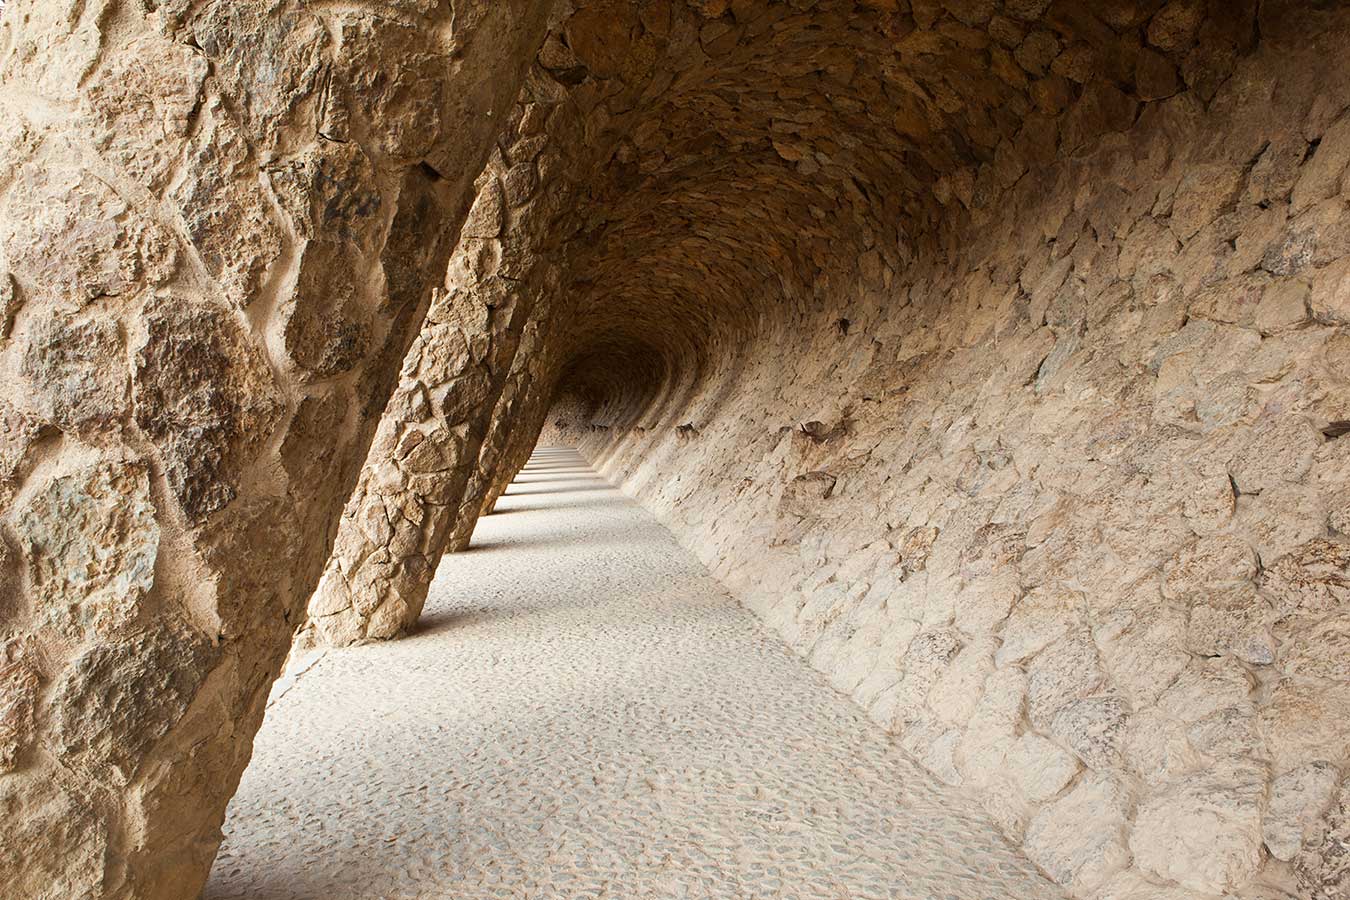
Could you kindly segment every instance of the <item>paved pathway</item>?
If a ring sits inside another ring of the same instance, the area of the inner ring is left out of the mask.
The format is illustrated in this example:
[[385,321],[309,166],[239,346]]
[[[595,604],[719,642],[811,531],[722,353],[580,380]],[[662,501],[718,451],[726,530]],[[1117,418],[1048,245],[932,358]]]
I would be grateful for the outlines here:
[[226,825],[226,840],[204,900],[397,900],[717,898],[922,898],[928,900],[1047,900],[1063,896],[1005,843],[976,807],[902,759],[884,734],[736,604],[651,516],[602,480],[572,450],[541,448],[494,513],[479,524],[472,550],[443,560],[419,633],[398,642],[329,652],[279,684]]

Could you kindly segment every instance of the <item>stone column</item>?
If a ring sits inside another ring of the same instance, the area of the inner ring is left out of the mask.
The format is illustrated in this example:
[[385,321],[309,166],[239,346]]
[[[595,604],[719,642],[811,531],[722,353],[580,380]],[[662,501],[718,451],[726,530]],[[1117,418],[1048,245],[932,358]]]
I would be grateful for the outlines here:
[[548,250],[557,241],[559,218],[568,215],[563,182],[540,187],[540,172],[561,170],[551,117],[569,114],[531,89],[515,111],[501,148],[481,180],[479,193],[443,289],[405,362],[398,388],[386,411],[357,487],[347,505],[329,564],[309,607],[315,643],[334,647],[398,636],[416,625],[436,566],[445,548],[525,327],[539,298],[556,279],[557,263]]
[[[462,552],[468,548],[478,519],[489,512],[531,455],[547,414],[559,358],[573,344],[569,328],[575,324],[576,293],[556,284],[547,284],[536,302],[535,314],[523,331],[519,349],[505,383],[454,520],[446,546],[447,552]],[[556,248],[553,252],[559,263],[549,273],[560,272],[577,243],[568,228],[553,227]]]
[[62,3],[14,0],[0,19],[0,745],[0,897],[196,898],[217,849],[225,807],[247,762],[268,692],[327,556],[330,537],[411,338],[440,283],[489,151],[543,34],[549,5],[544,0],[324,6],[245,0]]
[[491,510],[485,503],[499,473],[505,466],[504,460],[512,443],[518,443],[521,430],[525,427],[521,416],[529,390],[542,359],[540,352],[542,337],[539,320],[535,320],[527,328],[518,353],[493,415],[492,420],[454,521],[447,547],[449,552],[460,552],[468,548],[478,518]]
[[489,513],[530,458],[546,421],[552,402],[554,378],[548,366],[542,371],[534,373],[524,386],[515,425],[506,437],[501,455],[493,469],[485,473],[482,488],[482,495],[477,508],[477,516]]

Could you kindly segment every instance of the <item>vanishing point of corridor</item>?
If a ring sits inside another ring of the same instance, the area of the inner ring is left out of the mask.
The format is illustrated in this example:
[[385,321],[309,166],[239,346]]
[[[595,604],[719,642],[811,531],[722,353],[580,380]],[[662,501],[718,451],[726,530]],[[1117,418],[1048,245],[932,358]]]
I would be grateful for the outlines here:
[[604,481],[572,450],[542,447],[476,533],[472,550],[445,558],[419,632],[404,641],[325,652],[296,662],[276,687],[253,757],[230,809],[225,840],[204,900],[410,900],[414,898],[811,898],[965,900],[1058,898],[1063,895],[1007,844],[977,806],[902,759],[887,736],[739,606],[651,516]]

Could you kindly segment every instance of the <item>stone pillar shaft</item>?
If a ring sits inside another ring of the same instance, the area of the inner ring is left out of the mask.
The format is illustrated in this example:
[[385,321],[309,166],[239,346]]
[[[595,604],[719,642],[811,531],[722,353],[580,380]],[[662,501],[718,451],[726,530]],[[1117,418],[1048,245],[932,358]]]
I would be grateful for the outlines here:
[[537,319],[527,330],[482,445],[478,461],[471,475],[452,528],[448,548],[449,552],[460,552],[468,548],[473,531],[480,516],[489,512],[491,507],[485,504],[498,475],[510,464],[505,462],[509,451],[522,440],[521,432],[529,429],[522,416],[541,358],[539,354],[541,339],[539,324]]
[[541,0],[426,5],[317,7],[248,1],[146,4],[107,0],[74,4],[15,0],[0,18],[0,579],[0,897],[188,898],[197,896],[217,850],[225,807],[244,768],[269,690],[327,556],[328,541],[407,348],[442,278],[489,151],[543,34],[549,5]]
[[422,331],[406,359],[399,386],[387,409],[359,482],[347,506],[328,567],[309,607],[316,642],[331,647],[394,637],[411,629],[420,615],[434,571],[451,538],[470,478],[528,322],[555,275],[557,260],[544,251],[557,237],[552,224],[560,207],[560,191],[539,188],[542,159],[551,153],[546,134],[550,116],[567,114],[526,98],[516,109],[499,152],[485,174],[462,241],[450,265],[445,289],[439,293]]

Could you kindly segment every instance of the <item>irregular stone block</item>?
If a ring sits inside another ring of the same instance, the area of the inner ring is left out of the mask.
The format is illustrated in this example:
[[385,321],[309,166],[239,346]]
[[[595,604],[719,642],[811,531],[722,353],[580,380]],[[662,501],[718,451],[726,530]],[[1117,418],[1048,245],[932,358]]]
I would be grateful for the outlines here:
[[1029,593],[1017,602],[1002,630],[1002,643],[996,655],[996,661],[999,666],[1023,661],[1084,624],[1085,606],[1082,595],[1065,588],[1053,586],[1038,589]]
[[957,749],[958,767],[965,777],[980,785],[991,783],[1001,770],[1006,756],[1017,738],[1017,730],[1023,720],[1026,690],[1026,677],[1020,670],[1013,667],[1006,667],[998,670],[986,680],[983,693],[966,725],[966,730]]
[[1117,697],[1105,696],[1085,698],[1068,702],[1055,714],[1050,726],[1051,734],[1064,743],[1089,767],[1101,771],[1115,770],[1120,764],[1119,746],[1126,723],[1126,705]]
[[1048,739],[1032,733],[1028,733],[1019,738],[1009,751],[1004,760],[1009,776],[1028,800],[1037,803],[1051,800],[1070,784],[1081,767],[1073,756]]
[[55,773],[49,771],[35,779],[0,778],[0,812],[6,827],[0,830],[0,871],[5,873],[5,888],[17,897],[66,898],[98,896],[104,889],[102,860],[110,845],[107,829],[94,813],[92,806],[62,786]]
[[4,347],[4,341],[9,338],[15,317],[22,305],[22,300],[13,277],[8,272],[0,272],[0,348]]
[[1059,883],[1085,894],[1099,888],[1130,862],[1130,852],[1125,843],[1131,800],[1128,792],[1118,781],[1106,775],[1094,773],[1080,781],[1074,789],[1036,814],[1028,825],[1024,846],[1029,857]]
[[14,528],[40,599],[39,613],[44,623],[76,644],[93,635],[113,635],[134,621],[140,613],[140,603],[153,587],[161,534],[151,499],[147,467],[138,462],[113,459],[54,476],[17,511]]
[[43,165],[21,169],[5,198],[4,215],[0,217],[0,245],[4,250],[10,274],[19,280],[29,302],[52,302],[65,309],[76,309],[99,298],[124,296],[142,282],[153,285],[165,282],[177,266],[178,248],[163,227],[143,217],[102,181],[68,160],[49,157]]
[[245,98],[245,132],[265,137],[268,148],[281,142],[288,133],[286,126],[301,111],[303,102],[317,96],[324,67],[320,52],[328,42],[327,32],[315,16],[303,13],[293,16],[277,17],[264,8],[237,4],[211,4],[196,12],[188,23],[191,39],[212,65],[212,74],[219,80],[223,96]]
[[182,178],[174,185],[170,196],[180,211],[188,234],[206,270],[216,280],[231,303],[241,308],[250,305],[261,293],[269,267],[283,254],[283,233],[273,217],[272,204],[259,183],[256,164],[247,141],[239,131],[225,103],[216,96],[206,102],[200,115],[201,123],[190,150]]
[[1278,615],[1287,615],[1297,611],[1308,613],[1328,612],[1350,603],[1350,542],[1327,538],[1319,538],[1307,542],[1275,560],[1263,573],[1262,586],[1273,595]]
[[1327,757],[1327,747],[1350,746],[1350,686],[1343,683],[1288,678],[1278,681],[1260,711],[1261,731],[1265,735],[1271,758],[1278,770],[1291,768]]
[[294,305],[285,330],[286,348],[294,362],[316,379],[326,379],[351,370],[370,352],[370,334],[369,311],[364,309],[355,272],[362,262],[347,245],[316,240],[308,245],[301,260]]
[[1281,670],[1292,675],[1323,679],[1332,684],[1350,684],[1350,614],[1331,615],[1316,624],[1301,617],[1286,623],[1287,636],[1280,664]]
[[0,775],[18,768],[22,756],[34,738],[34,712],[38,697],[40,677],[18,649],[0,645]]
[[1251,677],[1241,665],[1230,659],[1224,658],[1193,662],[1160,697],[1158,706],[1163,712],[1189,725],[1219,710],[1227,708],[1252,709],[1251,692],[1255,685]]
[[898,735],[900,746],[936,777],[948,785],[959,786],[962,782],[962,777],[956,765],[955,758],[956,747],[961,735],[959,730],[949,728],[942,723],[927,717],[908,720]]
[[54,685],[52,731],[53,743],[66,759],[101,779],[124,786],[134,778],[147,750],[178,724],[216,656],[206,640],[183,626],[165,622],[119,640],[96,644],[74,660]]
[[1315,826],[1315,833],[1305,844],[1305,848],[1296,858],[1294,868],[1301,897],[1306,897],[1310,900],[1339,900],[1350,888],[1350,779],[1342,779],[1334,803],[1324,819]]
[[176,142],[186,138],[210,68],[205,58],[191,48],[156,35],[145,35],[134,41],[125,53],[115,54],[93,74],[81,99],[85,118],[96,147],[141,183],[156,190],[163,186],[178,159]]
[[1247,585],[1195,594],[1187,634],[1187,648],[1201,656],[1228,654],[1253,665],[1269,665],[1275,661],[1276,651],[1275,640],[1269,627],[1274,614],[1269,604],[1253,585]]
[[1135,713],[1127,722],[1122,745],[1124,758],[1130,769],[1150,784],[1159,785],[1171,782],[1200,767],[1202,760],[1190,743],[1186,724],[1155,708]]
[[1298,855],[1330,806],[1342,777],[1337,768],[1329,763],[1320,761],[1303,765],[1280,775],[1271,783],[1268,808],[1263,823],[1263,836],[1267,850],[1277,859],[1288,861]]
[[1193,594],[1222,585],[1249,583],[1258,575],[1257,561],[1251,546],[1239,536],[1226,533],[1219,533],[1198,538],[1175,554],[1164,566],[1163,594],[1171,599],[1186,600]]
[[965,645],[936,680],[928,697],[928,704],[936,713],[939,719],[952,725],[961,726],[967,722],[973,713],[983,692],[986,680],[994,670],[993,655],[998,642],[990,637],[975,639]]
[[933,686],[963,646],[959,637],[952,629],[936,629],[920,633],[912,640],[901,662],[901,679],[896,686],[883,694],[872,706],[873,713],[893,729],[922,716],[921,711]]
[[1350,116],[1343,116],[1330,126],[1320,138],[1315,150],[1299,169],[1299,175],[1291,196],[1291,211],[1296,214],[1311,205],[1334,196],[1341,192],[1346,172],[1350,165]]
[[1163,793],[1145,802],[1138,812],[1129,843],[1138,866],[1146,872],[1201,892],[1224,893],[1242,885],[1257,871],[1261,860],[1261,817],[1267,776],[1264,768],[1250,763],[1220,763],[1208,771],[1182,778]]
[[1070,702],[1094,693],[1103,679],[1095,646],[1085,636],[1067,635],[1045,648],[1028,666],[1028,704],[1030,717],[1033,723],[1048,730],[1056,714]]
[[1306,419],[1300,416],[1284,416],[1263,419],[1253,428],[1250,437],[1241,443],[1241,448],[1229,463],[1229,471],[1238,489],[1245,493],[1260,493],[1283,482],[1301,482],[1311,469],[1314,453],[1323,439]]
[[159,297],[146,308],[146,339],[138,350],[133,386],[136,421],[164,455],[170,486],[188,518],[197,522],[226,505],[236,495],[239,476],[275,426],[281,410],[274,377],[260,354],[230,313],[216,305]]
[[1136,610],[1124,609],[1101,618],[1106,621],[1095,630],[1094,636],[1102,647],[1102,656],[1113,683],[1121,688],[1129,700],[1137,707],[1152,704],[1192,660],[1186,648],[1187,619],[1184,613],[1165,604],[1147,603]]
[[126,413],[129,374],[117,323],[102,317],[81,320],[52,317],[40,323],[29,336],[21,370],[31,386],[38,410],[57,426],[74,431],[88,428],[107,429],[117,424]]
[[956,624],[964,632],[970,634],[990,634],[1006,619],[1021,593],[1019,579],[1015,573],[1006,572],[995,575],[977,577],[966,584],[956,598]]
[[1190,726],[1187,733],[1191,746],[1201,753],[1212,758],[1226,758],[1247,757],[1257,759],[1265,759],[1269,757],[1268,745],[1261,731],[1258,718],[1251,708],[1244,707],[1230,707],[1214,712]]

